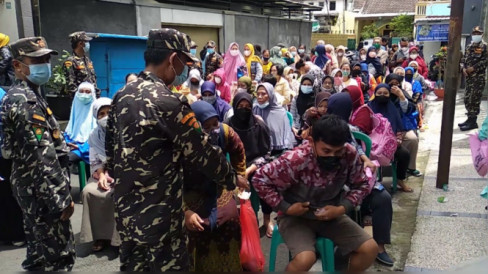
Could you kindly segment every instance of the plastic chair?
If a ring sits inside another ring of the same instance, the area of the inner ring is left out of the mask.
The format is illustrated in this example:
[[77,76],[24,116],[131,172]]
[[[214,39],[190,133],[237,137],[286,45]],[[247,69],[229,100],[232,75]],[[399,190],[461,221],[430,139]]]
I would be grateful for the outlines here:
[[352,132],[354,138],[363,142],[365,146],[365,153],[367,157],[370,157],[370,154],[372,146],[372,141],[370,138],[370,137],[363,133],[359,132]]
[[78,170],[80,189],[80,194],[86,185],[87,177],[88,177],[90,172],[89,167],[87,167],[85,162],[82,160],[81,159],[78,163]]
[[[397,190],[397,185],[398,181],[397,176],[397,164],[396,160],[394,160],[391,162],[392,178],[392,193],[395,193]],[[382,181],[383,178],[382,173],[382,169],[380,166],[378,174],[378,181]]]
[[[319,252],[322,263],[322,271],[327,272],[335,272],[334,257],[334,246],[333,242],[329,239],[322,237],[317,238],[316,247],[317,251]],[[275,225],[271,241],[269,263],[269,272],[274,272],[275,270],[276,259],[278,246],[284,242],[283,238],[279,232],[277,224]],[[289,253],[289,261],[292,261],[291,253]]]

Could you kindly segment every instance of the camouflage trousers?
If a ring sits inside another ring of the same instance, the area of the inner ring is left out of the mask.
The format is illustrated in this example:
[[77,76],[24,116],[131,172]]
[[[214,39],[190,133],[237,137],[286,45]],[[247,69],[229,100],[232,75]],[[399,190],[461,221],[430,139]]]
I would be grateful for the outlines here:
[[480,114],[480,106],[482,95],[485,85],[485,75],[477,75],[475,76],[466,78],[466,89],[465,93],[464,102],[467,112],[467,117],[474,117]]
[[28,196],[20,197],[16,197],[23,212],[23,222],[27,245],[27,251],[26,258],[22,264],[23,269],[30,271],[70,271],[74,265],[75,259],[75,243],[70,221],[61,221],[60,218],[61,213],[40,216],[36,213],[37,203],[32,196]]
[[186,243],[186,235],[182,232],[178,232],[173,235],[165,237],[167,241],[151,244],[141,244],[131,240],[126,237],[124,232],[119,232],[122,240],[120,248],[120,260],[121,262],[120,271],[147,271],[154,272],[177,271],[189,272],[189,258]]

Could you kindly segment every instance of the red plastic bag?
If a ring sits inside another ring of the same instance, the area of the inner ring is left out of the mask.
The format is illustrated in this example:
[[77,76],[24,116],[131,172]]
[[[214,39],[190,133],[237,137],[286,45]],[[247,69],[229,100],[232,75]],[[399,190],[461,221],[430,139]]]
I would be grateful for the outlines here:
[[260,241],[260,237],[258,225],[255,213],[251,205],[250,200],[244,200],[240,199],[240,212],[241,234],[241,241],[240,258],[241,264],[244,269],[248,271],[252,271],[261,272],[264,270],[264,256],[261,247]]

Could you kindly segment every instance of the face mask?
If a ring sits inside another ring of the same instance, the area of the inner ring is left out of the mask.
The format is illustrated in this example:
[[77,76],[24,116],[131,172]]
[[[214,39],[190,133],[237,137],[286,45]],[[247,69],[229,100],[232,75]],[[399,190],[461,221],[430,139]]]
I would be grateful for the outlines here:
[[478,43],[482,41],[482,35],[472,35],[472,40],[474,43]]
[[213,96],[204,96],[203,95],[202,100],[208,103],[213,105],[216,101],[216,95],[211,95]]
[[267,62],[270,58],[271,57],[263,57],[263,60]]
[[409,52],[408,51],[408,47],[402,47],[401,50],[405,53]]
[[90,94],[82,93],[77,92],[76,94],[76,98],[82,103],[84,104],[88,104],[92,102],[93,98],[94,97]]
[[366,54],[361,54],[360,57],[361,60],[366,60]]
[[265,102],[267,103],[259,104],[258,102],[258,106],[260,109],[264,109],[269,106],[269,102]]
[[89,42],[85,42],[85,44],[83,48],[84,52],[87,53],[89,52],[90,48],[90,43]]
[[208,142],[213,145],[216,146],[218,146],[219,142],[220,132],[220,126],[217,128],[215,128],[210,131],[211,132],[205,132],[207,133],[209,137],[208,138]]
[[317,161],[319,166],[323,171],[328,172],[334,171],[339,169],[340,167],[340,163],[341,157],[337,156],[317,156]]
[[318,53],[316,51],[314,55],[317,56],[318,56]]
[[321,87],[321,91],[324,92],[326,92],[333,93],[333,89],[331,88],[327,88]]
[[191,50],[190,48],[190,53],[195,56],[197,52],[197,50],[192,48]]
[[250,109],[246,108],[239,108],[234,111],[236,118],[244,122],[249,120],[252,114],[252,111]]
[[[188,66],[184,65],[184,68],[181,74],[176,76],[173,82],[172,83],[173,86],[179,86],[185,82],[187,80],[188,76]],[[173,66],[173,70],[175,74],[176,75],[176,72]]]
[[305,52],[305,49],[298,49],[298,51],[301,55],[302,54]]
[[380,49],[381,45],[377,43],[373,44],[373,45],[376,50]]
[[208,54],[210,54],[214,53],[214,49],[212,48],[208,48],[207,51]]
[[342,57],[344,53],[343,52],[339,52],[338,51],[337,56]]
[[238,87],[237,92],[247,92],[247,89],[243,88],[239,88]]
[[291,52],[292,57],[295,57],[297,53],[298,52]]
[[410,54],[410,58],[413,60],[415,60],[418,56],[418,54]]
[[404,77],[405,76],[400,76],[400,80],[399,78],[401,84],[402,81],[403,83]]
[[219,77],[215,77],[215,79],[214,80],[216,84],[220,84],[222,81],[223,80]]
[[44,84],[48,82],[51,76],[51,64],[49,63],[44,63],[42,64],[32,64],[28,66],[30,71],[30,74],[26,76],[28,80],[32,83],[36,85],[40,85]]
[[309,94],[313,92],[313,87],[311,86],[306,86],[302,85],[300,89],[303,94]]
[[375,58],[377,56],[375,52],[371,51],[373,52],[371,52],[368,54],[370,58]]
[[383,46],[379,47],[383,50],[386,50],[386,47]]
[[230,53],[232,56],[237,56],[239,54],[239,50],[231,50]]
[[417,71],[417,68],[412,68],[414,69],[414,73],[418,72]]
[[389,97],[383,96],[376,96],[374,100],[375,100],[379,103],[381,104],[385,104],[388,103],[389,99]]
[[348,77],[350,75],[350,71],[342,70],[342,73],[343,77]]
[[413,76],[412,74],[406,74],[405,76],[405,80],[408,82],[412,82]]
[[351,74],[353,77],[357,77],[360,76],[361,71],[359,70],[352,70]]
[[249,50],[245,50],[244,53],[245,56],[250,56],[251,55],[251,51]]
[[106,116],[102,118],[97,120],[97,124],[103,128],[106,128],[108,119],[108,116]]

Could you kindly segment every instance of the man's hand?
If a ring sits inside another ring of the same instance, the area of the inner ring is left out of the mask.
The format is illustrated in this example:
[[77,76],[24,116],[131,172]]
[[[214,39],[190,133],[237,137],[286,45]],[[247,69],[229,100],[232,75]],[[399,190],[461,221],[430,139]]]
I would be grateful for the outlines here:
[[72,150],[79,149],[79,147],[75,144],[71,143],[67,143],[67,144],[70,148]]
[[65,221],[69,220],[69,219],[72,215],[74,211],[74,202],[70,202],[72,203],[62,211],[61,218],[60,216],[61,221]]
[[105,191],[110,190],[110,187],[108,182],[107,177],[104,173],[101,173],[99,174],[98,187],[101,189]]
[[290,206],[286,212],[287,215],[296,216],[300,216],[304,214],[309,211],[309,207],[310,203],[308,202],[297,202]]
[[328,205],[323,208],[319,209],[315,212],[315,216],[316,216],[318,220],[326,221],[330,221],[335,219],[345,214],[345,210],[346,211],[344,206],[334,206]]
[[374,172],[375,174],[377,167],[366,155],[364,155],[360,157],[363,161],[363,168],[365,171],[368,166],[371,170],[373,174]]
[[249,191],[250,190],[250,186],[248,181],[247,178],[244,177],[240,175],[237,176],[237,181],[236,183],[237,187],[238,187],[245,190]]
[[466,73],[468,74],[472,74],[470,73],[474,72],[474,67],[469,67],[466,69]]
[[204,229],[202,225],[204,222],[197,213],[194,212],[190,210],[189,210],[185,212],[185,225],[188,230],[193,231],[204,231]]
[[466,70],[466,69],[463,68],[462,70],[463,74],[465,77],[469,75],[468,74]]

